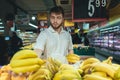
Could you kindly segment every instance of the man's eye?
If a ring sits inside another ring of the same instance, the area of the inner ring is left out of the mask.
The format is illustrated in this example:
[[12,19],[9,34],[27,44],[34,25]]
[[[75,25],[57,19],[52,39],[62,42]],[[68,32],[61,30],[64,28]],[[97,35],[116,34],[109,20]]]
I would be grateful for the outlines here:
[[61,19],[63,17],[58,17],[56,18]]

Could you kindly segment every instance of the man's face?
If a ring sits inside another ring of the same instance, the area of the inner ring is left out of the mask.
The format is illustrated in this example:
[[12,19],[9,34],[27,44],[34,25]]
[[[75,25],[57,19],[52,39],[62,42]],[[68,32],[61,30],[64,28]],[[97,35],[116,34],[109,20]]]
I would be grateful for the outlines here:
[[57,14],[55,13],[51,13],[50,15],[50,19],[51,27],[52,25],[53,29],[55,29],[55,30],[60,28],[62,26],[64,19],[62,14],[61,13]]

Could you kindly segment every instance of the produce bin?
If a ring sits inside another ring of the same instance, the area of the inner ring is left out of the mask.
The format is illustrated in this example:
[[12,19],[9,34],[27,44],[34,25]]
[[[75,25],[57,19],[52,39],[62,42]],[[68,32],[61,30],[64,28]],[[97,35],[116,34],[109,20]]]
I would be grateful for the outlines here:
[[83,48],[74,48],[74,53],[78,55],[83,55],[86,56],[84,55],[88,56],[86,55],[94,56],[95,54],[95,49],[91,47],[85,48],[87,47]]

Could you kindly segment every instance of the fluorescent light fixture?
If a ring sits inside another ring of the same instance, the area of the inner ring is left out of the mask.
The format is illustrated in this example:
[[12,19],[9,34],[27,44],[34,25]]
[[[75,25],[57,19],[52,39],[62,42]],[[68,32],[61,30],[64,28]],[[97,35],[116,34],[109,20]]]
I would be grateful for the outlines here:
[[31,23],[29,23],[29,25],[35,28],[37,28],[39,27]]
[[4,26],[0,26],[0,28],[4,28]]
[[18,32],[20,32],[20,30],[15,30]]
[[31,31],[27,32],[24,33],[34,33]]
[[3,24],[1,21],[0,24]]
[[4,30],[0,30],[0,32],[4,32]]

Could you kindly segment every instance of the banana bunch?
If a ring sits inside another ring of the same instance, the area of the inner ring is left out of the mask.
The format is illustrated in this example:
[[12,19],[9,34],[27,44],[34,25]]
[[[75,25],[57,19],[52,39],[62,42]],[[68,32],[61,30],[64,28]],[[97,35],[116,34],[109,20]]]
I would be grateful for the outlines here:
[[111,56],[110,55],[107,59],[102,61],[103,63],[112,64],[113,57]]
[[94,57],[91,57],[86,59],[81,63],[80,67],[86,66],[88,64],[97,63],[95,62],[100,62],[100,60]]
[[59,68],[61,65],[62,64],[59,60],[51,58],[50,56],[47,60],[46,66],[47,68],[53,75],[57,72],[58,72]]
[[114,80],[112,78],[108,77],[104,77],[99,75],[93,74],[88,74],[84,76],[83,79],[84,80]]
[[68,53],[70,54],[66,55],[66,57],[69,63],[71,64],[72,63],[73,64],[77,62],[78,61],[80,61],[80,56],[76,54],[72,53]]
[[114,78],[114,76],[116,69],[114,66],[104,63],[95,63],[97,64],[93,64],[92,69],[92,70],[96,71],[100,71],[104,72],[109,76],[112,78]]
[[53,76],[51,72],[47,69],[43,68],[41,68],[35,72],[33,72],[33,73],[29,75],[28,80],[52,80],[52,76]]
[[81,76],[78,71],[78,70],[73,68],[69,69],[65,68],[67,69],[62,69],[57,72],[54,77],[53,80],[82,80]]
[[39,69],[41,65],[45,63],[45,61],[39,58],[38,57],[37,55],[34,51],[30,50],[22,50],[17,52],[16,52],[14,56],[12,58],[10,62],[11,70],[15,73],[24,73],[31,72],[35,71]]
[[92,57],[86,59],[81,63],[79,68],[82,69],[84,74],[91,73],[92,71],[91,67],[93,66],[91,64],[95,63],[100,62],[100,60],[96,58]]
[[116,70],[115,69],[112,65],[105,63],[99,62],[94,63],[90,64],[88,68],[85,69],[84,74],[85,72],[83,79],[84,80],[113,80],[114,76]]

